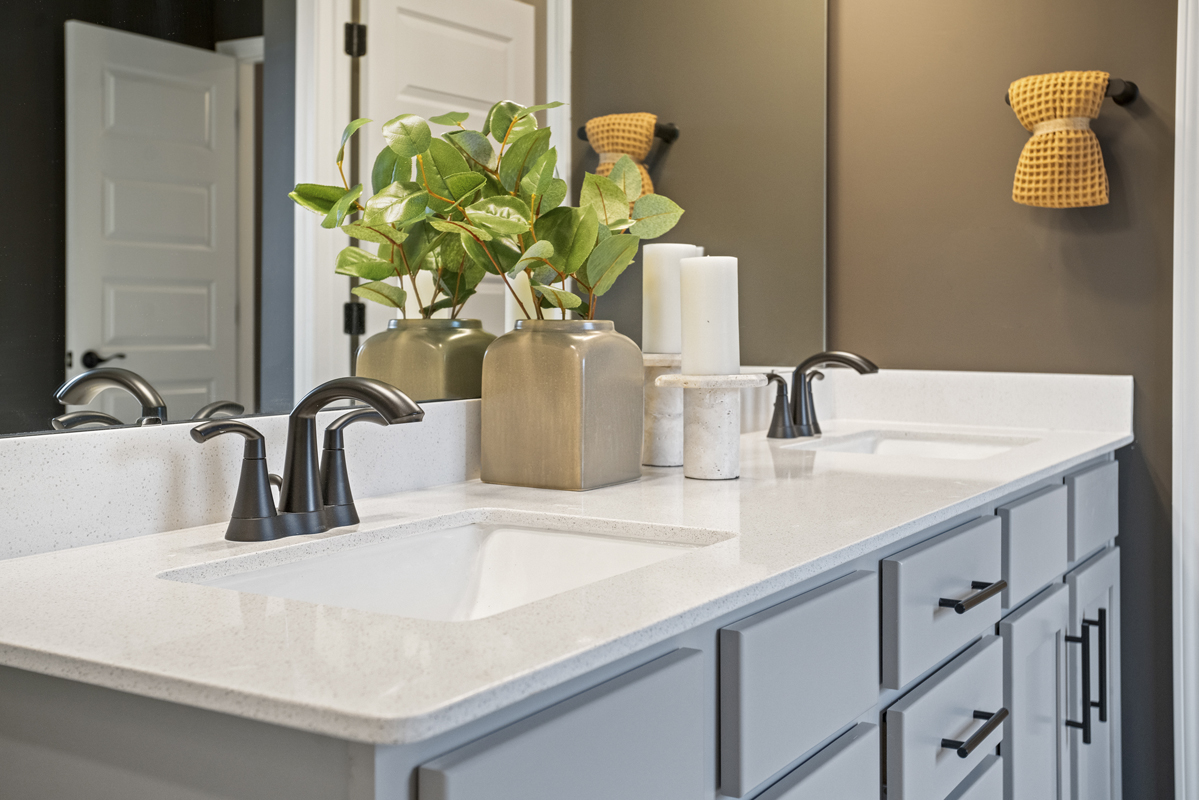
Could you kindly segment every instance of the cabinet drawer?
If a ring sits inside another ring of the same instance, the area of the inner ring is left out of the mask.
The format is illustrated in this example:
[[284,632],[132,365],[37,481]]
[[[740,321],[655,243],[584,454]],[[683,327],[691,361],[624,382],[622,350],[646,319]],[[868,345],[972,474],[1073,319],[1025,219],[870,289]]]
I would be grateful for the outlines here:
[[523,800],[607,800],[615,796],[692,800],[704,790],[703,727],[703,658],[698,650],[680,649],[426,764],[418,770],[418,794],[421,800],[491,800],[514,797]]
[[727,796],[742,797],[875,704],[878,698],[878,586],[876,573],[861,570],[720,630],[721,790]]
[[1001,599],[997,593],[960,614],[955,608],[940,606],[940,599],[962,600],[986,592],[972,587],[973,582],[990,584],[1001,579],[1001,519],[992,516],[973,521],[883,560],[881,566],[883,613],[883,687],[900,689],[996,623],[1001,615]]
[[779,781],[759,796],[759,800],[827,800],[832,797],[841,800],[878,800],[880,793],[880,766],[879,735],[877,726],[869,723],[859,723]]
[[1001,757],[994,755],[988,755],[978,767],[945,800],[1002,800],[1004,796],[1004,779]]
[[967,742],[989,722],[974,716],[976,712],[994,714],[1002,708],[1003,644],[999,637],[988,634],[887,710],[887,787],[889,800],[942,800],[975,769],[1003,738],[1003,725],[996,727],[964,758],[955,749],[943,746],[947,740]]
[[1075,563],[1101,548],[1118,535],[1118,462],[1111,461],[1088,468],[1066,476],[1065,483],[1068,493],[1068,561]]
[[1067,488],[1059,485],[1046,488],[998,508],[997,513],[1002,522],[1002,573],[1009,586],[1002,594],[1004,608],[1014,607],[1064,573],[1067,566]]

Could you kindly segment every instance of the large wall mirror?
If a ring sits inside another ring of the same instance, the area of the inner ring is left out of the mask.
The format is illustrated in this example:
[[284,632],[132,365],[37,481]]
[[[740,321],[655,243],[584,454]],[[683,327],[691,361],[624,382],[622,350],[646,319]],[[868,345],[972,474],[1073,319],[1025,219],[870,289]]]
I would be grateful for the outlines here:
[[[49,431],[50,419],[69,410],[53,398],[60,384],[90,368],[129,368],[154,386],[167,403],[169,421],[184,421],[214,400],[242,406],[244,414],[286,412],[299,394],[325,380],[350,373],[362,338],[384,330],[397,311],[367,303],[363,336],[345,330],[351,279],[333,272],[336,255],[348,242],[296,208],[286,195],[295,182],[337,183],[334,158],[345,123],[356,115],[375,119],[347,166],[363,181],[382,140],[377,126],[401,112],[430,116],[456,109],[481,116],[498,99],[534,104],[572,94],[569,107],[540,114],[554,129],[561,176],[576,186],[599,158],[573,131],[594,115],[645,110],[679,126],[680,139],[655,158],[655,184],[688,211],[664,240],[699,243],[710,253],[740,257],[743,364],[792,363],[824,346],[824,241],[825,3],[758,1],[735,13],[718,3],[537,0],[90,0],[37,7],[13,3],[0,12],[3,42],[18,69],[5,84],[6,106],[23,114],[10,129],[12,161],[28,220],[0,249],[0,435]],[[516,314],[499,279],[488,276],[463,310],[494,335],[504,333]],[[636,264],[606,299],[601,314],[634,340],[640,340],[640,276]],[[110,388],[86,406],[131,425],[143,411],[129,393]],[[356,61],[346,54],[346,24],[355,18],[367,26],[367,53]],[[609,23],[623,11],[638,23],[612,37]],[[451,51],[460,69],[438,67]]]

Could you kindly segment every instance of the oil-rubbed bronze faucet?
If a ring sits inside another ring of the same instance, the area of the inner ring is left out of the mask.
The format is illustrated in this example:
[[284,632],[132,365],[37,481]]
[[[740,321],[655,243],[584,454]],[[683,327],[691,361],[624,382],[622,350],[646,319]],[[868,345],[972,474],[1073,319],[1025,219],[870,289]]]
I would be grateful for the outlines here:
[[779,384],[773,420],[767,434],[768,438],[780,438],[784,439],[821,436],[821,431],[817,419],[811,389],[811,381],[824,378],[817,368],[828,366],[842,366],[852,368],[863,374],[876,373],[879,369],[874,363],[863,357],[852,353],[839,351],[830,351],[817,354],[803,361],[794,371],[792,385],[793,391],[789,404],[787,400],[787,388],[785,380],[775,372],[770,374],[770,380]]
[[142,406],[142,414],[139,424],[166,422],[167,412],[165,401],[149,382],[135,372],[126,369],[109,367],[100,367],[85,372],[66,382],[55,392],[55,398],[64,405],[90,403],[101,391],[111,388],[123,389],[133,396]]

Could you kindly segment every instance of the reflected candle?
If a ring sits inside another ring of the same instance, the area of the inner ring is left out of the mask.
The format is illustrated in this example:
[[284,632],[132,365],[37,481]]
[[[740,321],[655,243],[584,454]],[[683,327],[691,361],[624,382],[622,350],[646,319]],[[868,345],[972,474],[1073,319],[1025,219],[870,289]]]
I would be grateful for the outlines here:
[[740,372],[737,261],[735,257],[685,257],[680,262],[682,333],[682,374],[687,375],[734,375]]
[[642,346],[643,352],[668,354],[682,352],[680,264],[681,259],[700,255],[699,248],[686,244],[646,244],[643,249],[643,309]]

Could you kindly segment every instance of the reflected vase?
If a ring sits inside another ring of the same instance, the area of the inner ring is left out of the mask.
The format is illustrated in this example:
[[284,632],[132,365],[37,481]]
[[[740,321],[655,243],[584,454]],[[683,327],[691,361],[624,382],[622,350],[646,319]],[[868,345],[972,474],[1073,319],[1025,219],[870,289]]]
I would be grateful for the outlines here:
[[417,402],[450,399],[480,398],[484,352],[496,337],[484,331],[480,320],[430,319],[394,319],[389,321],[388,329],[367,339],[358,351],[356,372],[358,376],[376,379],[395,386]]
[[515,329],[493,341],[483,362],[480,476],[483,482],[539,488],[580,491],[636,480],[640,477],[643,415],[643,358],[636,343],[616,331],[611,321],[565,320],[518,320]]

